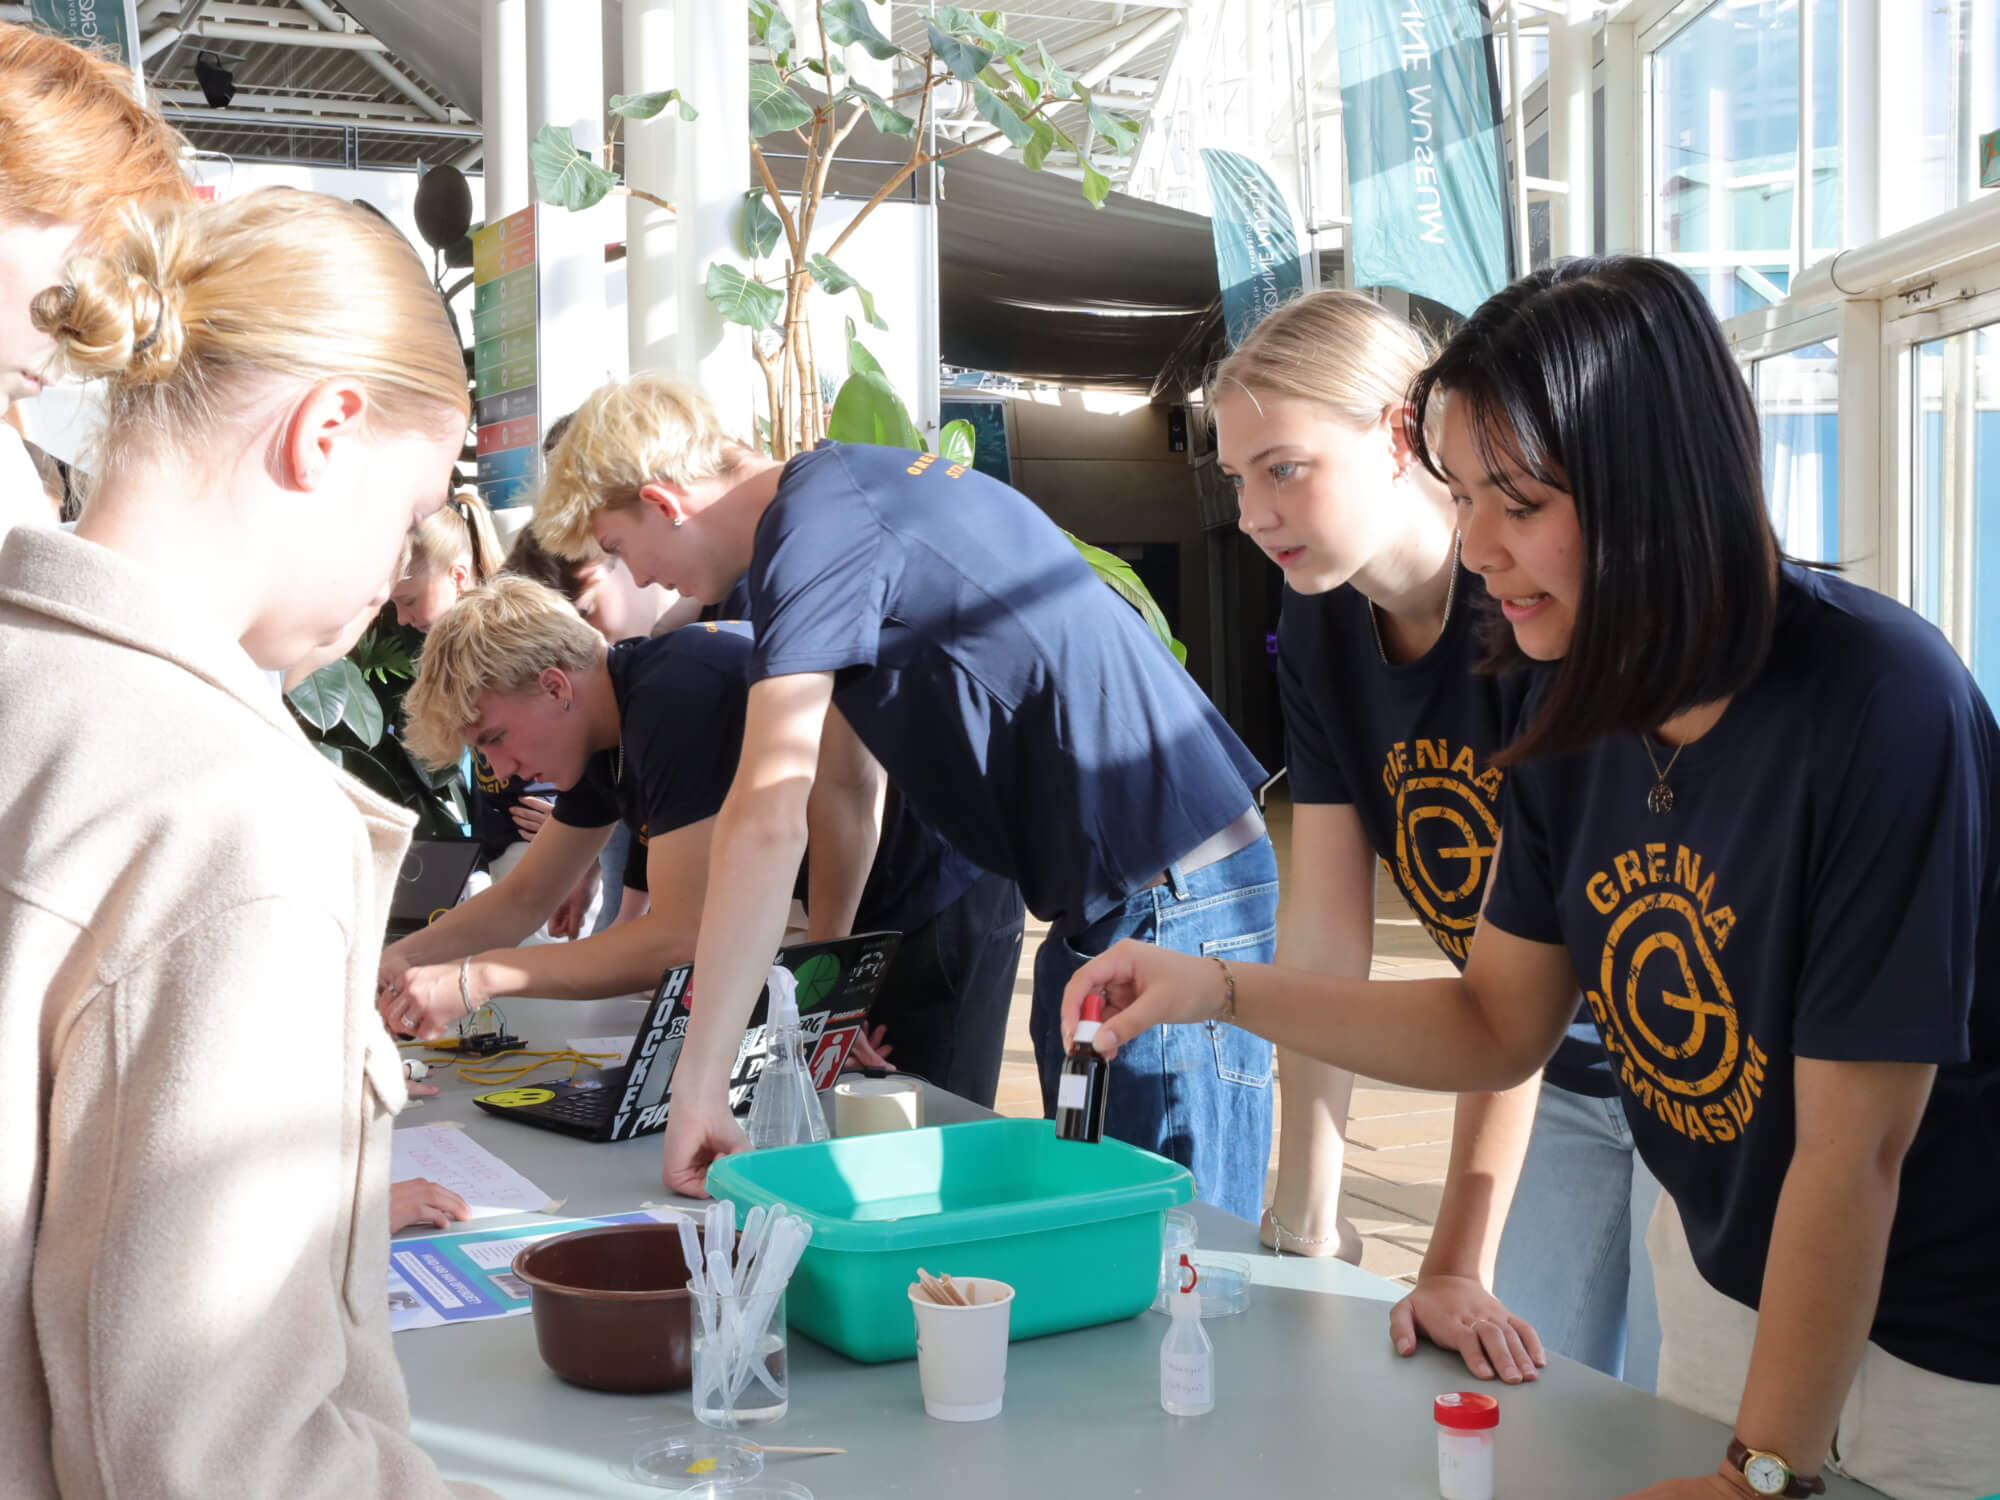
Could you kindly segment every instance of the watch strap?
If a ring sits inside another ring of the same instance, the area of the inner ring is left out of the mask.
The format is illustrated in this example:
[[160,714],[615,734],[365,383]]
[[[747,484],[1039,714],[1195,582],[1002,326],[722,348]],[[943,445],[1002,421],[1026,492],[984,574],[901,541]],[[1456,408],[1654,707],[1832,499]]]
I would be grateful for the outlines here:
[[[1817,1476],[1806,1478],[1793,1473],[1788,1462],[1780,1458],[1785,1467],[1789,1482],[1779,1494],[1789,1500],[1808,1500],[1825,1492],[1825,1480]],[[1726,1453],[1727,1463],[1742,1473],[1757,1453],[1733,1435]]]

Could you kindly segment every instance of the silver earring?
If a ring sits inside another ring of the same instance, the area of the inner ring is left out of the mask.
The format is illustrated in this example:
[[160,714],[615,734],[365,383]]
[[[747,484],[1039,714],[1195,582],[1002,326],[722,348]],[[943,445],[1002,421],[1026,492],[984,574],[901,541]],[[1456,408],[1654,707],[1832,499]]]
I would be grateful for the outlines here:
[[685,523],[682,517],[675,517],[672,522],[673,528],[679,528]]
[[571,703],[568,699],[563,704],[563,711],[566,713],[570,711],[571,707]]

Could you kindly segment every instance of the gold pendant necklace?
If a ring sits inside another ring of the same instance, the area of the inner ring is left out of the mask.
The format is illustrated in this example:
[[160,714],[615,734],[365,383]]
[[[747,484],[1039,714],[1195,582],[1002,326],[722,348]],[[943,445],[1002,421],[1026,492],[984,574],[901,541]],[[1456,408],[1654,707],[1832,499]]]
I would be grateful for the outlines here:
[[[1461,533],[1454,531],[1451,566],[1439,638],[1450,621],[1454,604],[1462,541]],[[1393,665],[1388,657],[1380,628],[1377,608],[1372,600],[1368,602],[1370,622],[1381,663],[1385,666]]]
[[1649,736],[1642,733],[1641,737],[1643,746],[1656,777],[1656,783],[1647,794],[1647,809],[1656,816],[1663,816],[1672,812],[1675,805],[1675,795],[1667,779],[1679,757],[1686,747],[1686,741],[1676,748],[1663,770],[1659,764],[1651,745]]

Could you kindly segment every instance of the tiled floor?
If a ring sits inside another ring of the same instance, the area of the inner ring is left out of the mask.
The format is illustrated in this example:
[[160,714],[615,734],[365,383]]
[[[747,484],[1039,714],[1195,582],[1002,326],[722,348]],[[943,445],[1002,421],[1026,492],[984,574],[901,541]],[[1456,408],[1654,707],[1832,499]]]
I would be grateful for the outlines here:
[[[1387,1277],[1409,1280],[1416,1272],[1436,1217],[1448,1155],[1452,1115],[1452,1097],[1363,1080],[1356,1088],[1343,1183],[1345,1210],[1364,1237],[1363,1266]],[[1047,928],[1030,917],[1016,988],[996,1106],[1003,1115],[1040,1116],[1041,1106],[1028,1030],[1034,952]],[[1379,879],[1374,971],[1377,978],[1416,978],[1452,972],[1411,915],[1391,881]],[[1274,796],[1266,812],[1282,872],[1289,865],[1290,804]],[[1283,1145],[1274,1144],[1273,1172]]]

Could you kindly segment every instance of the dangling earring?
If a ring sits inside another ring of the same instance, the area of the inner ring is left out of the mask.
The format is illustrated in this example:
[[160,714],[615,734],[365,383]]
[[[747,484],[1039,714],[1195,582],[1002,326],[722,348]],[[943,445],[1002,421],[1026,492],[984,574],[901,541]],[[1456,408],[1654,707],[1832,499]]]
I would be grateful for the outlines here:
[[680,517],[675,517],[672,522],[673,528],[680,528],[684,523],[684,519]]
[[563,710],[566,714],[571,710],[571,701],[565,700],[563,704]]

